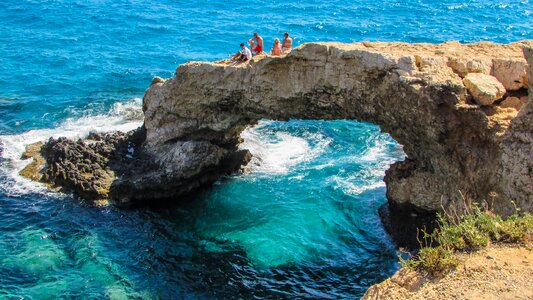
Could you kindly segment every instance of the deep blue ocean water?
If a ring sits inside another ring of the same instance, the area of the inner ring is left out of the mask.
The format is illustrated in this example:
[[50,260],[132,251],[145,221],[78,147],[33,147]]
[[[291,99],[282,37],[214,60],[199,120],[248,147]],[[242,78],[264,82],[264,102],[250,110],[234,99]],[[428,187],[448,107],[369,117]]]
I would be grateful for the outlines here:
[[248,172],[221,179],[214,187],[175,206],[132,210],[95,206],[66,195],[49,192],[42,186],[21,178],[16,174],[28,162],[19,160],[25,145],[52,136],[81,137],[90,131],[129,130],[141,124],[140,99],[153,76],[171,77],[178,64],[191,60],[213,60],[225,58],[256,31],[263,35],[267,49],[274,38],[289,30],[296,44],[313,41],[398,41],[435,43],[451,40],[508,42],[533,38],[533,5],[528,1],[372,1],[368,0],[298,1],[125,1],[121,0],[47,1],[4,0],[0,2],[0,299],[54,299],[58,298],[109,299],[336,298],[354,299],[361,296],[368,287],[392,274],[398,268],[396,251],[379,220],[376,209],[386,201],[383,175],[389,164],[404,158],[401,147],[375,125],[343,120],[331,122],[293,120],[288,122],[264,121],[243,133],[244,145],[255,155]]

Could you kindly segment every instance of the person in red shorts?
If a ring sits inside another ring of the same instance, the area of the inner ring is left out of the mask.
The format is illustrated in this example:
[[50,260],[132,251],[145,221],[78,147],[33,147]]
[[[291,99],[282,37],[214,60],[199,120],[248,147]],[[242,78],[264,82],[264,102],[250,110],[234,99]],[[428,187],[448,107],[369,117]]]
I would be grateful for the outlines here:
[[249,40],[250,45],[251,44],[253,43],[255,46],[255,47],[251,49],[252,53],[255,53],[255,55],[259,54],[263,52],[263,38],[256,32],[253,37],[253,38]]

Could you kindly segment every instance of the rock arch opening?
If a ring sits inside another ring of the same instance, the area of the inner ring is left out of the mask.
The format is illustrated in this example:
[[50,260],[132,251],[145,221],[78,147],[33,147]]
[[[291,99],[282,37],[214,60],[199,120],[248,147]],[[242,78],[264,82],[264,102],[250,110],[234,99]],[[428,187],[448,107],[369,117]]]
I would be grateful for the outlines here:
[[[119,203],[143,203],[157,199],[174,199],[239,168],[252,158],[246,150],[239,150],[240,134],[246,127],[262,119],[281,120],[299,119],[312,120],[354,120],[376,124],[403,147],[407,159],[394,163],[386,172],[385,178],[390,216],[399,216],[402,208],[419,213],[438,211],[444,207],[458,205],[466,199],[485,201],[497,212],[504,215],[513,212],[516,206],[531,212],[533,205],[533,104],[531,90],[533,55],[533,41],[523,41],[505,45],[489,43],[460,44],[455,42],[441,44],[367,43],[344,44],[334,43],[303,44],[284,57],[255,58],[249,63],[236,65],[226,62],[190,62],[178,67],[175,77],[169,79],[155,78],[143,98],[144,126],[134,134],[134,158],[126,161],[120,157],[120,149],[130,151],[128,140],[109,138],[116,147],[111,152],[106,146],[60,143],[57,151],[50,151],[47,160],[50,170],[43,180],[61,186],[69,186],[93,196],[110,198]],[[69,160],[76,161],[85,148],[101,156],[100,163],[90,176]],[[53,150],[50,142],[44,149]],[[78,167],[80,172],[70,172]]]
[[[466,45],[447,43],[441,45],[393,43],[375,43],[341,44],[333,43],[307,44],[296,49],[286,57],[260,59],[249,64],[232,66],[224,63],[188,63],[179,67],[174,78],[166,80],[156,78],[144,97],[145,124],[147,131],[146,145],[153,148],[177,140],[192,140],[231,150],[239,141],[239,134],[245,126],[264,118],[276,120],[300,119],[317,120],[351,119],[377,124],[403,146],[407,159],[394,164],[386,173],[388,202],[397,206],[410,205],[422,211],[434,211],[461,201],[463,196],[473,199],[489,201],[499,212],[508,213],[512,207],[510,196],[523,207],[530,207],[531,187],[523,185],[511,187],[505,172],[516,172],[507,169],[502,161],[508,137],[512,135],[512,123],[522,123],[528,116],[517,116],[517,112],[504,108],[502,103],[513,95],[512,86],[503,97],[497,90],[493,104],[481,105],[478,94],[465,79],[470,74],[480,74],[519,85],[518,93],[525,90],[527,79],[520,70],[527,68],[523,52],[530,41],[506,45],[485,43]],[[506,157],[511,160],[525,162],[524,158]],[[530,149],[531,145],[527,144],[524,149]]]

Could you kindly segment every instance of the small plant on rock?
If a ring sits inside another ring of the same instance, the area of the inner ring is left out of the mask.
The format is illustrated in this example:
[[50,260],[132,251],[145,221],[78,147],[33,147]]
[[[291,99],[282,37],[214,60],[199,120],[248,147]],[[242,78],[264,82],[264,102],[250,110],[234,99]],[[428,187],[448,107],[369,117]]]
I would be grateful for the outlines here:
[[524,244],[528,243],[533,235],[533,216],[528,213],[520,214],[518,208],[514,214],[505,219],[485,209],[474,203],[467,205],[465,200],[464,211],[460,214],[454,209],[437,214],[438,227],[430,234],[421,229],[422,237],[421,248],[415,256],[407,260],[400,258],[401,266],[427,272],[433,275],[442,274],[456,267],[458,263],[454,253],[460,251],[474,251],[486,246],[490,243],[515,243]]

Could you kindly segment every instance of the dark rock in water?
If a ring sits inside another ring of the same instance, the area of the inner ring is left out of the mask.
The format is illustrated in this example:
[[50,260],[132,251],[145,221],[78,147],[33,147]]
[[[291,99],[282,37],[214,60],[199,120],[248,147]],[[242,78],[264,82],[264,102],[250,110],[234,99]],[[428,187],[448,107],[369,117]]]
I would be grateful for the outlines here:
[[225,174],[238,170],[242,165],[250,160],[251,156],[248,151],[238,151],[233,148],[225,148],[203,141],[178,141],[166,144],[156,149],[150,149],[142,146],[145,136],[145,131],[142,127],[134,131],[127,133],[117,132],[101,134],[91,133],[86,139],[72,140],[64,138],[51,139],[42,146],[40,153],[43,159],[39,167],[35,167],[21,175],[35,179],[34,173],[43,173],[39,180],[64,191],[70,191],[83,198],[94,200],[110,200],[118,204],[136,204],[140,202],[146,204],[171,198],[189,193],[202,186],[213,182]]
[[86,139],[72,140],[65,138],[54,139],[52,138],[42,146],[41,152],[47,164],[46,164],[42,181],[50,184],[54,187],[58,187],[66,191],[72,191],[79,196],[88,199],[96,200],[107,199],[110,189],[112,183],[115,179],[115,171],[120,159],[120,153],[124,152],[127,145],[127,141],[136,137],[136,132],[127,134],[120,132],[101,134],[91,133]]
[[223,175],[236,171],[252,157],[248,151],[235,151],[235,149],[228,149],[203,141],[178,141],[166,144],[154,149],[141,148],[139,154],[119,165],[120,171],[116,173],[117,178],[113,183],[110,190],[110,198],[122,203],[147,203],[159,200],[163,200],[189,193],[218,179]]
[[380,217],[385,228],[392,238],[394,242],[398,247],[402,247],[411,250],[415,250],[428,245],[424,244],[422,229],[430,234],[437,226],[435,211],[424,211],[409,203],[399,205],[389,201],[389,202],[381,206],[379,210]]

